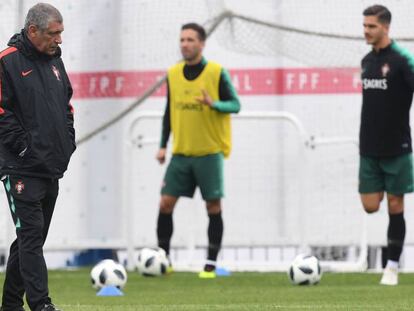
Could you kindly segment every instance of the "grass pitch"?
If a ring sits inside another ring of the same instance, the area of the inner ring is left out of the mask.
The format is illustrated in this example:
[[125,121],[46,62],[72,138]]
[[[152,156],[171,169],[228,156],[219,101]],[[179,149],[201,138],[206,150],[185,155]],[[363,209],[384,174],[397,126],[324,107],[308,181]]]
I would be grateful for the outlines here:
[[[146,278],[134,273],[128,273],[128,281],[122,297],[98,297],[95,290],[91,286],[89,278],[89,269],[83,269],[76,271],[50,271],[49,276],[50,293],[56,305],[66,311],[94,311],[181,310],[185,311],[212,310],[346,310],[414,310],[414,274],[400,274],[400,285],[394,287],[378,286],[380,275],[376,274],[324,274],[321,283],[315,286],[294,286],[289,283],[286,273],[234,273],[228,277],[220,277],[216,279],[198,279],[197,274],[191,273],[175,273],[170,276],[155,278]],[[5,274],[0,274],[0,281],[2,286]]]

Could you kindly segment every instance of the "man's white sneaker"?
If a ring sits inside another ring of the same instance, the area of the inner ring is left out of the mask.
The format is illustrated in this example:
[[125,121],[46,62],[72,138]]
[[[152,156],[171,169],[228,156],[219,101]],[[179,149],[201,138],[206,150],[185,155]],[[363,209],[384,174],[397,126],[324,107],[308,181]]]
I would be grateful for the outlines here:
[[393,286],[398,285],[398,270],[396,269],[387,267],[387,268],[384,269],[383,275],[380,282],[381,285],[386,285]]

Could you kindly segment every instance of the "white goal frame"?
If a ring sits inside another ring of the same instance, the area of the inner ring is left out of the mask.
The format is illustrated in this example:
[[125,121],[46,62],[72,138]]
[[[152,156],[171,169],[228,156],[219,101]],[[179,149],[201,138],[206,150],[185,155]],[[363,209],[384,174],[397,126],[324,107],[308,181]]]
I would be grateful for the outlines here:
[[[298,176],[299,186],[299,204],[303,206],[306,201],[306,182],[308,179],[307,173],[309,168],[308,158],[309,152],[316,148],[332,145],[352,144],[357,147],[358,143],[356,139],[348,137],[342,137],[320,138],[311,136],[305,129],[302,123],[296,116],[291,113],[282,111],[278,112],[262,111],[248,111],[231,116],[236,119],[255,120],[271,120],[275,122],[287,122],[294,127],[299,137],[298,142],[300,145],[300,152],[303,157],[299,171],[302,176]],[[322,261],[321,264],[325,271],[352,272],[365,271],[367,267],[367,255],[368,251],[367,234],[367,223],[365,214],[361,211],[361,217],[363,217],[359,247],[359,253],[355,261],[350,262],[346,261]],[[126,163],[133,161],[133,155],[134,149],[160,143],[158,138],[151,137],[135,136],[136,129],[143,120],[155,120],[160,121],[163,115],[163,111],[141,111],[131,123],[128,132],[128,147]],[[133,218],[134,208],[131,203],[133,192],[131,188],[130,190],[124,193],[124,201],[129,211],[125,220],[126,225],[128,269],[133,269],[134,255],[137,247],[134,243],[134,216]],[[225,262],[225,266],[234,271],[286,271],[287,267],[287,262],[265,262],[249,263],[245,262]],[[299,227],[303,229],[299,233],[302,244],[297,246],[297,252],[305,252],[309,251],[309,246],[304,244],[304,233],[303,226]],[[182,266],[178,266],[179,270],[196,270],[196,266],[194,266],[190,259]],[[195,246],[189,238],[187,249],[190,258],[195,251]],[[125,174],[125,185],[132,177],[132,170],[128,170],[127,174]],[[292,247],[292,245],[277,245],[282,247]],[[298,221],[302,221],[300,217]]]

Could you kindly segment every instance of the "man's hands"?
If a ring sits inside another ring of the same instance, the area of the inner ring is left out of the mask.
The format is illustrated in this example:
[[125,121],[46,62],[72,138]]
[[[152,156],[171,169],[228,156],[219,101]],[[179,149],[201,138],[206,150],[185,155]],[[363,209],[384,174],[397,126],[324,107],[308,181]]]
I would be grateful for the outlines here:
[[156,158],[159,163],[162,164],[165,162],[166,156],[166,148],[160,148],[157,153]]
[[[199,104],[204,104],[210,107],[212,107],[214,103],[213,99],[211,97],[207,92],[207,91],[203,89],[201,90],[202,94],[203,95],[195,98],[197,102],[201,103]],[[166,159],[166,148],[160,148],[157,153],[156,155],[156,159],[160,164],[164,164],[164,163]]]
[[202,96],[194,98],[198,101],[198,102],[209,106],[212,107],[214,102],[213,100],[207,92],[206,90],[202,89]]

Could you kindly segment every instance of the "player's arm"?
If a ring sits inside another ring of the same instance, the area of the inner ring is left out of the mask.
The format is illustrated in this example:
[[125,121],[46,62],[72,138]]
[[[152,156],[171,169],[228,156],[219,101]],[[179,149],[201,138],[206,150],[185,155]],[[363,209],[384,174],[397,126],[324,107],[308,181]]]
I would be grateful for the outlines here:
[[220,100],[216,101],[212,104],[212,108],[216,109],[218,111],[226,113],[238,113],[241,107],[239,99],[236,91],[231,81],[230,75],[228,71],[223,68],[221,74],[219,84],[219,96]]
[[13,98],[13,90],[10,81],[10,79],[7,74],[3,69],[3,66],[0,62],[0,141],[3,146],[13,154],[23,157],[26,153],[29,146],[29,138],[27,133],[14,113]]
[[166,150],[170,134],[171,129],[170,114],[170,107],[169,88],[168,79],[167,81],[167,101],[163,117],[161,134],[160,147],[156,157],[158,161],[162,164],[165,162]]
[[66,122],[69,135],[70,138],[72,143],[73,148],[72,152],[76,151],[75,131],[74,126],[74,111],[73,107],[70,102],[71,96],[72,98],[73,91],[72,87],[68,79],[68,99],[66,115],[67,117],[67,122]]
[[206,90],[202,90],[202,96],[195,98],[199,103],[203,103],[220,112],[227,113],[238,113],[240,110],[240,102],[234,87],[232,84],[228,70],[222,69],[220,78],[219,83],[219,100],[213,101],[213,100]]
[[70,138],[73,146],[73,148],[72,153],[76,148],[75,136],[74,121],[74,111],[73,107],[70,102],[71,99],[73,94],[73,89],[68,76],[67,75],[65,67],[62,61],[61,60],[60,64],[63,68],[64,80],[67,86],[67,97],[66,118],[66,123],[69,135]]
[[403,67],[403,72],[404,78],[407,83],[411,88],[411,89],[414,93],[414,56],[410,54],[407,51],[407,55],[405,55],[406,63]]
[[67,126],[69,134],[69,136],[71,140],[73,148],[72,152],[76,150],[75,132],[74,125],[74,110],[72,105],[69,101],[68,103],[67,108]]

